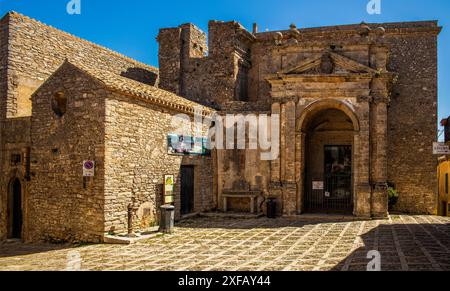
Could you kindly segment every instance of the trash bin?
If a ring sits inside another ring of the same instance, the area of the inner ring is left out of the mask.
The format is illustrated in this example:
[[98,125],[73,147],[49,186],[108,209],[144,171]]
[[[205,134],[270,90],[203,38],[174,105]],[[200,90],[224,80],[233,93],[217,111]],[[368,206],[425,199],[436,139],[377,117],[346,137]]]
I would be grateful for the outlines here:
[[273,219],[277,218],[276,217],[276,199],[274,198],[269,198],[267,204],[267,217]]
[[160,225],[159,232],[161,232],[165,234],[172,234],[174,231],[174,229],[175,207],[171,205],[164,205],[160,207],[161,212],[160,215],[161,215],[160,220]]

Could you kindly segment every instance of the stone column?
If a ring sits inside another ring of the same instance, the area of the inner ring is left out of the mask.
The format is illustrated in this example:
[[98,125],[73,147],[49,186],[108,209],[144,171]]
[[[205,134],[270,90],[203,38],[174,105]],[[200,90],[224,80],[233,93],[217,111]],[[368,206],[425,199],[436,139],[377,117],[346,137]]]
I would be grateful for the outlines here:
[[281,182],[285,181],[286,177],[286,142],[287,121],[286,112],[286,104],[282,103],[281,106],[280,122],[281,126],[280,133],[280,180]]
[[[269,190],[269,194],[271,198],[276,198],[278,212],[277,215],[281,215],[282,204],[281,201],[282,197],[281,176],[281,151],[282,149],[280,140],[280,154],[278,158],[270,162],[271,173]],[[272,108],[272,115],[279,115],[281,120],[281,107],[280,103],[273,103]],[[281,126],[280,126],[280,139],[282,135]],[[279,121],[282,122],[282,120]]]
[[305,146],[306,136],[300,129],[296,133],[295,164],[296,175],[297,193],[297,214],[301,214],[303,211],[303,199],[305,184],[304,178],[305,164]]
[[295,177],[296,171],[295,153],[296,151],[296,105],[294,101],[289,101],[283,105],[282,113],[284,111],[282,123],[284,128],[283,132],[284,142],[282,145],[282,150],[284,153],[284,163],[282,162],[284,166],[284,177],[282,181],[283,189],[283,215],[290,216],[297,214],[297,185]]
[[370,107],[369,105],[370,97],[362,97],[359,101],[359,108],[358,113],[360,124],[360,129],[359,133],[356,133],[354,139],[354,149],[355,183],[354,215],[360,217],[371,217],[371,198],[370,171]]
[[295,160],[296,138],[296,106],[294,101],[290,101],[285,104],[286,111],[285,116],[286,121],[285,124],[285,150],[286,148],[285,155],[285,182],[295,183]]
[[[271,161],[271,183],[279,183],[280,181],[280,164],[281,158],[279,157],[275,160]],[[272,106],[272,115],[281,115],[281,107],[279,103],[274,103]],[[281,148],[280,150],[280,156],[281,154]]]
[[387,177],[387,104],[388,100],[387,96],[375,96],[373,105],[373,120],[372,145],[373,143],[372,152],[372,177],[373,189],[371,202],[372,212],[372,216],[378,218],[383,218],[387,217],[388,213]]

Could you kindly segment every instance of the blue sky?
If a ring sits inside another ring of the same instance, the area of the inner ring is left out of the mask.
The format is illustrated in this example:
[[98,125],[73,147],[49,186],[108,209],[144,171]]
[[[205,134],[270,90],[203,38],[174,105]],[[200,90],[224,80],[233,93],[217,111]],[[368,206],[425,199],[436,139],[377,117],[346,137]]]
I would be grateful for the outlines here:
[[156,38],[159,28],[176,26],[190,21],[206,31],[208,20],[237,20],[250,30],[254,22],[258,22],[260,30],[275,30],[288,28],[290,23],[296,23],[298,27],[309,27],[367,22],[386,22],[432,20],[438,20],[444,29],[439,38],[439,118],[450,115],[450,57],[450,0],[381,0],[382,10],[380,15],[369,15],[365,9],[369,0],[207,0],[174,0],[170,1],[136,0],[119,1],[113,0],[81,0],[81,15],[69,15],[66,11],[66,5],[70,0],[0,0],[0,15],[10,10],[14,10],[71,33],[122,53],[143,62],[156,66],[158,65],[157,54],[158,48]]

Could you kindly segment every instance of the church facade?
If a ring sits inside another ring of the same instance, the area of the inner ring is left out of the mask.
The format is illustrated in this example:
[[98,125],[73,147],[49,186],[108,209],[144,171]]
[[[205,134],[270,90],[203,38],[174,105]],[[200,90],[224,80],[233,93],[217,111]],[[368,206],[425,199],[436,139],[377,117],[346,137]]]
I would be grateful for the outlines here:
[[[11,11],[0,21],[1,178],[0,239],[21,238],[26,241],[102,242],[105,234],[119,234],[141,232],[158,223],[159,206],[165,203],[165,176],[173,177],[173,201],[177,219],[193,214],[217,212],[251,212],[256,215],[267,212],[266,201],[275,202],[278,216],[295,216],[307,213],[342,213],[364,218],[383,218],[388,216],[388,187],[394,187],[401,194],[394,210],[419,214],[437,214],[436,158],[431,151],[437,136],[437,39],[441,29],[435,21],[353,25],[302,29],[292,25],[285,31],[259,32],[256,25],[251,33],[236,22],[210,21],[208,36],[193,24],[161,29],[157,38],[159,45],[159,70]],[[176,152],[169,137],[202,142],[211,132],[212,124],[203,126],[199,133],[193,131],[190,137],[173,135],[177,129],[172,117],[181,114],[193,119],[200,107],[203,115],[228,116],[278,117],[279,121],[273,159],[261,159],[262,148],[214,148],[209,152]],[[82,164],[91,160],[96,174],[85,175]]]
[[[204,33],[192,24],[161,30],[158,39],[160,46],[160,87],[185,97],[218,109],[222,114],[260,114],[279,115],[281,119],[279,157],[271,161],[262,161],[254,150],[234,150],[218,151],[216,170],[218,204],[226,203],[222,196],[242,191],[262,191],[268,197],[275,199],[279,215],[296,215],[307,212],[346,212],[362,217],[386,217],[388,210],[387,187],[393,187],[401,193],[396,210],[414,213],[436,213],[436,160],[430,149],[437,133],[437,38],[441,28],[434,22],[369,24],[303,29],[297,29],[295,25],[284,31],[258,33],[256,24],[251,34],[238,23],[211,21],[209,25],[208,42]],[[236,204],[243,209],[248,206]]]

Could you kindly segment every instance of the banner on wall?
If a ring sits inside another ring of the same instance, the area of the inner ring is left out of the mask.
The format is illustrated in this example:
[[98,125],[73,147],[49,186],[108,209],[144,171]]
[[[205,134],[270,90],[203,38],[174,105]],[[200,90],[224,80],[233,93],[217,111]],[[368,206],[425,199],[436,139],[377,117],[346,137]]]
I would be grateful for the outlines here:
[[211,152],[208,146],[209,141],[208,138],[202,137],[183,136],[179,135],[171,134],[168,137],[168,153],[172,155],[193,155],[210,156]]

